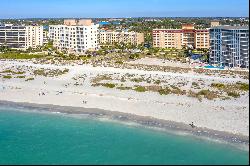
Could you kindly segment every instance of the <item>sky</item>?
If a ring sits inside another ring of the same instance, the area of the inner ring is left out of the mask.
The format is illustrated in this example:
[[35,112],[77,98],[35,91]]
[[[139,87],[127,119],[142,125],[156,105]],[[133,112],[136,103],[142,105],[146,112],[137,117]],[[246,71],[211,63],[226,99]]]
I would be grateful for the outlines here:
[[249,13],[249,0],[0,0],[0,18],[4,19],[5,18],[71,18],[75,17],[84,18],[93,18],[98,17],[103,18],[108,17],[112,18],[125,17],[248,17]]

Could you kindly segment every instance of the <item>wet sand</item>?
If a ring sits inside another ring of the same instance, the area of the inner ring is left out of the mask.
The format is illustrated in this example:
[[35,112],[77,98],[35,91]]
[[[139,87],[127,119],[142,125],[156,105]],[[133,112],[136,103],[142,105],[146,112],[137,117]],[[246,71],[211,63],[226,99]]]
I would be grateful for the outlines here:
[[135,115],[131,114],[105,110],[93,108],[74,107],[66,106],[61,106],[45,104],[21,103],[5,101],[0,101],[0,106],[12,107],[20,109],[28,109],[35,110],[39,112],[58,113],[73,115],[77,115],[79,116],[84,115],[90,118],[105,118],[121,122],[130,123],[135,123],[147,127],[153,128],[157,128],[164,132],[183,133],[190,134],[202,138],[207,138],[221,141],[238,145],[249,146],[249,136],[238,135],[226,132],[219,131],[203,128],[197,127],[193,128],[189,125],[182,123],[175,122],[171,121],[157,119],[155,118]]

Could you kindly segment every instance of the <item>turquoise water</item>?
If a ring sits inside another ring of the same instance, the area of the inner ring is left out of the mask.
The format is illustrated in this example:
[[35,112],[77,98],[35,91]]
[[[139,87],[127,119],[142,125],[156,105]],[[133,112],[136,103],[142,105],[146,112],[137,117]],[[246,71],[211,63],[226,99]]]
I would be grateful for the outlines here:
[[248,164],[249,160],[248,155],[249,152],[241,150],[225,144],[222,144],[211,141],[207,141],[189,136],[180,136],[144,128],[116,123],[83,118],[77,118],[66,116],[51,114],[46,114],[31,112],[24,112],[18,111],[13,108],[8,108],[0,107],[0,164]]

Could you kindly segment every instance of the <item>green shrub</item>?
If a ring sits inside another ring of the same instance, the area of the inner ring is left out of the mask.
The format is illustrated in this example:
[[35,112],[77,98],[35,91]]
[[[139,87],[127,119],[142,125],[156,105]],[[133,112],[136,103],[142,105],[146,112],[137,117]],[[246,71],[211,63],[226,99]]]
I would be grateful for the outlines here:
[[144,81],[143,80],[142,78],[141,78],[134,78],[130,80],[133,82],[139,83]]
[[108,83],[105,83],[101,85],[108,88],[114,88],[115,86],[115,84]]
[[0,73],[12,73],[14,71],[7,69],[9,70],[5,70],[1,72]]
[[21,71],[19,71],[17,72],[14,73],[20,75],[22,74],[25,74],[25,72]]
[[198,92],[198,95],[204,95],[205,96],[209,94],[211,92],[208,90],[200,90],[202,91]]
[[168,88],[164,88],[166,89],[162,89],[158,91],[160,95],[167,95],[171,93],[171,90]]
[[226,86],[224,84],[218,83],[212,83],[211,86],[212,87],[219,89],[224,89]]
[[158,85],[162,82],[160,80],[156,80],[154,83]]
[[146,92],[147,90],[145,87],[139,86],[135,88],[134,91],[139,92]]
[[184,91],[177,87],[175,87],[173,88],[172,86],[173,90],[171,90],[171,93],[179,95],[185,95],[186,93],[186,91]]
[[126,82],[126,80],[123,76],[121,79],[121,82]]
[[245,91],[249,91],[249,84],[245,83],[237,82],[236,84],[238,85],[240,90]]
[[192,82],[192,86],[199,86],[199,84],[195,82]]
[[33,78],[29,78],[24,81],[30,81],[35,79]]
[[227,92],[228,96],[230,96],[236,98],[240,97],[240,94],[236,92]]
[[15,52],[13,53],[1,53],[0,55],[0,59],[25,59],[40,58],[45,57],[45,55],[31,54],[23,54]]
[[209,90],[200,90],[202,91],[198,92],[198,96],[203,96],[209,100],[212,100],[218,97],[219,97],[217,93]]
[[131,90],[133,88],[129,87],[117,87],[117,89],[122,90]]
[[138,54],[132,54],[128,57],[131,59],[137,59],[141,56]]
[[121,61],[116,61],[115,63],[119,64],[123,64],[123,62]]
[[18,76],[15,78],[25,78],[25,76]]
[[6,73],[19,74],[24,74],[26,72],[20,71],[16,72],[8,69],[9,70],[7,70],[0,72],[1,73]]
[[2,77],[5,79],[11,79],[13,77],[9,75],[7,75]]

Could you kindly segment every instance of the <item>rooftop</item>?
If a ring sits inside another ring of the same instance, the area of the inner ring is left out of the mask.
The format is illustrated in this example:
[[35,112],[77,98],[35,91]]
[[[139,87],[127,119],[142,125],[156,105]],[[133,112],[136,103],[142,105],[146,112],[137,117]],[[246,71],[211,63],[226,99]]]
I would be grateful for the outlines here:
[[210,29],[220,29],[233,30],[249,30],[249,27],[247,26],[217,26]]

